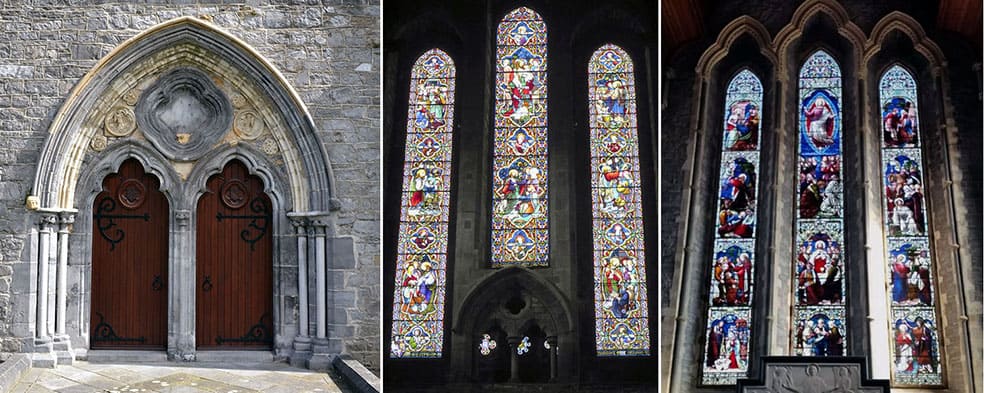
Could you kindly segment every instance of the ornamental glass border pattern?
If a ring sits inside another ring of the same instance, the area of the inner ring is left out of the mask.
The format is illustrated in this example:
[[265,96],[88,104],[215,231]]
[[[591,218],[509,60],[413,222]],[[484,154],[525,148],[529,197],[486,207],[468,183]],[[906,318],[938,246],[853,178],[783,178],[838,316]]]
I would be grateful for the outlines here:
[[796,194],[796,212],[793,272],[793,324],[791,333],[793,353],[799,356],[845,356],[847,347],[846,304],[846,278],[844,265],[843,185],[841,169],[842,152],[841,73],[838,63],[826,51],[818,50],[806,60],[799,72],[798,174]]
[[757,206],[757,190],[759,167],[761,116],[763,89],[760,79],[749,69],[741,69],[730,81],[727,88],[723,120],[721,156],[717,200],[718,212],[714,217],[715,225],[714,254],[710,261],[709,298],[703,357],[701,385],[734,385],[738,379],[746,376],[748,367],[751,330],[751,314],[753,295],[753,269],[755,257]]
[[650,350],[644,245],[644,237],[639,168],[637,117],[633,62],[623,48],[607,43],[595,51],[588,63],[589,112],[591,132],[590,139],[593,219],[595,339],[597,356],[648,356]]
[[411,71],[403,183],[401,191],[401,215],[393,308],[391,358],[433,358],[442,356],[444,326],[446,269],[451,178],[455,80],[455,66],[448,54],[436,48],[426,52],[417,59]]
[[890,345],[892,356],[892,382],[899,386],[941,386],[943,369],[936,310],[935,271],[929,235],[929,221],[923,191],[923,164],[917,108],[918,104],[917,85],[911,74],[901,66],[897,64],[890,67],[879,80],[879,94],[881,130],[881,152],[884,193],[883,202],[883,219],[887,248],[885,265],[890,281],[888,288]]
[[547,44],[546,26],[539,14],[526,7],[520,7],[508,13],[499,24],[497,32],[495,126],[493,147],[491,237],[491,265],[494,269],[509,266],[535,267],[548,265],[549,249],[547,184],[548,172],[547,139]]

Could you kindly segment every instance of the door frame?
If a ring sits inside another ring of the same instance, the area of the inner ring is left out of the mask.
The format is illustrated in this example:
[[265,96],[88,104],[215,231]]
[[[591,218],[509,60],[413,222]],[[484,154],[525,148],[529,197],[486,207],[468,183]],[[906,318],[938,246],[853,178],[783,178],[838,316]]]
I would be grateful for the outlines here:
[[[92,204],[102,188],[102,180],[108,175],[118,171],[123,161],[134,157],[143,167],[146,173],[156,176],[161,183],[160,190],[165,196],[169,205],[167,316],[168,320],[167,355],[170,360],[196,360],[196,267],[197,201],[204,192],[205,181],[211,176],[219,173],[230,160],[238,160],[246,166],[250,174],[261,178],[264,185],[264,192],[270,198],[272,215],[271,221],[273,298],[272,321],[274,338],[273,351],[276,355],[289,356],[292,342],[297,334],[299,321],[295,318],[286,321],[282,315],[293,315],[293,309],[284,311],[289,303],[298,308],[296,302],[288,302],[287,296],[296,301],[298,283],[294,274],[284,274],[284,270],[297,271],[297,248],[294,244],[295,234],[286,212],[291,211],[291,201],[284,189],[287,176],[263,154],[243,144],[220,147],[196,162],[187,179],[183,181],[170,162],[144,141],[125,141],[102,152],[102,157],[83,172],[76,195],[77,219],[70,237],[69,286],[78,289],[78,305],[71,304],[67,320],[73,347],[82,350],[89,350],[91,342],[89,335],[91,320]],[[309,264],[308,280],[314,279],[313,264]],[[309,295],[315,286],[308,283]]]

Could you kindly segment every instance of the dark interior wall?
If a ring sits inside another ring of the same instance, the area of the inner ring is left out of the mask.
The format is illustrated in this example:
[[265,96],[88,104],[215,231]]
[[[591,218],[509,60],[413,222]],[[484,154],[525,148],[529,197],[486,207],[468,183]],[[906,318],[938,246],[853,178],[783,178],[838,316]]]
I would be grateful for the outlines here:
[[[559,287],[573,314],[575,345],[567,350],[572,363],[561,364],[574,382],[586,385],[619,381],[627,383],[655,382],[658,348],[656,344],[657,277],[655,267],[658,226],[656,220],[656,122],[657,48],[655,3],[635,0],[602,3],[543,1],[485,1],[463,2],[435,1],[387,4],[384,8],[384,174],[384,319],[383,334],[387,387],[391,383],[428,381],[433,384],[468,382],[468,366],[451,364],[462,354],[473,350],[454,340],[454,328],[471,311],[460,309],[465,299],[496,270],[488,268],[490,250],[489,237],[493,119],[495,30],[502,16],[518,6],[528,6],[543,16],[548,29],[548,74],[549,200],[551,235],[550,267],[532,270],[538,277]],[[648,196],[644,208],[649,253],[647,260],[651,348],[653,356],[629,359],[596,358],[594,343],[593,270],[590,181],[587,109],[587,62],[594,50],[608,41],[624,48],[634,61],[639,125],[643,192]],[[436,46],[448,52],[457,66],[454,130],[455,134],[451,218],[449,233],[448,296],[445,325],[445,357],[433,360],[388,360],[394,289],[396,249],[402,179],[410,66],[421,53]]]

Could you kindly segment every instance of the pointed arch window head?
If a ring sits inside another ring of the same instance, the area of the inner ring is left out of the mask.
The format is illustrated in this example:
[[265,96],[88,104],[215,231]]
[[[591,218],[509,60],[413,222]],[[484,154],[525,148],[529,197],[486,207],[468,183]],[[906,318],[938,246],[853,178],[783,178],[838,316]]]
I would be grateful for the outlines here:
[[916,82],[910,73],[899,65],[893,65],[881,76],[879,87],[880,114],[882,137],[883,201],[884,231],[886,238],[886,268],[890,281],[888,297],[890,303],[889,328],[892,356],[892,381],[898,386],[942,385],[942,361],[940,351],[936,308],[935,269],[929,236],[928,219],[923,192],[923,170],[921,132],[919,128],[917,108],[918,99]]
[[595,283],[596,350],[599,356],[648,356],[650,348],[644,246],[644,238],[639,169],[637,118],[633,63],[627,53],[620,47],[608,44],[595,51],[588,64],[589,102],[591,137],[591,150],[593,233]]
[[450,57],[439,49],[431,49],[418,58],[412,67],[408,111],[404,174],[401,203],[401,217],[394,293],[391,358],[422,358],[442,356],[444,326],[446,269],[451,179],[451,168],[455,82],[455,66]]
[[491,265],[495,268],[515,265],[530,267],[548,265],[549,249],[547,183],[547,62],[546,27],[541,17],[529,8],[521,7],[508,13],[498,25],[497,46],[494,156],[492,179]]
[[713,257],[709,260],[711,277],[702,371],[702,385],[729,385],[746,376],[750,357],[749,344],[753,325],[751,317],[754,275],[757,209],[757,184],[759,169],[761,115],[763,88],[761,81],[751,70],[743,69],[732,78],[727,87],[723,118],[720,174],[717,184],[718,211],[714,218],[715,236]]
[[793,278],[794,297],[792,343],[794,354],[802,356],[846,356],[848,333],[846,322],[846,268],[845,264],[843,193],[841,165],[842,157],[841,71],[837,62],[826,51],[818,50],[809,57],[801,68],[799,75],[798,180],[795,198],[797,202],[794,245]]

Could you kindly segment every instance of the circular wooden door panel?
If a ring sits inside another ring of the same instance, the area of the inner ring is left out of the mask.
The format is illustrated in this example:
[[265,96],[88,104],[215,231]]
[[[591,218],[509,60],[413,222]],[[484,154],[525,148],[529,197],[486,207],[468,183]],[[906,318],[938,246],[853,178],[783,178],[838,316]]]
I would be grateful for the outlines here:
[[273,343],[272,296],[272,222],[271,201],[265,193],[262,180],[256,176],[249,175],[247,168],[237,160],[226,165],[221,173],[210,177],[206,183],[207,190],[199,200],[197,208],[197,253],[196,342],[199,349],[271,349]]
[[135,159],[125,160],[117,173],[107,176],[103,182],[103,190],[97,195],[93,205],[92,252],[92,283],[90,325],[90,341],[92,349],[165,349],[167,334],[167,311],[168,201],[159,189],[160,183],[156,177],[147,173]]

